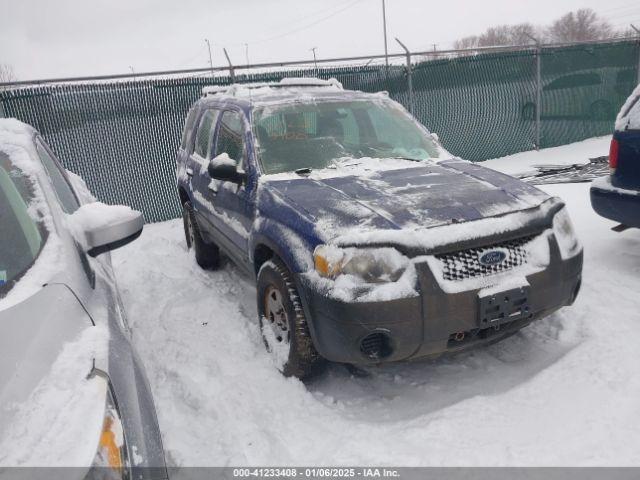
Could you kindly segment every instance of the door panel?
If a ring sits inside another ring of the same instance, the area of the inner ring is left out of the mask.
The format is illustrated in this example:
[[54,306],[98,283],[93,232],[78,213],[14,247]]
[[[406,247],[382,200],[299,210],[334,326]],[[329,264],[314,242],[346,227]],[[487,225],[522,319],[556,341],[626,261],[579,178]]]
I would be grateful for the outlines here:
[[[208,182],[200,190],[204,198],[209,199],[213,209],[211,213],[213,226],[222,237],[219,242],[228,244],[229,254],[241,263],[248,264],[248,237],[255,214],[255,203],[253,193],[254,182],[250,180],[245,184],[239,185],[232,182],[224,182],[217,180],[212,180],[207,176]],[[247,142],[249,134],[243,114],[239,111],[229,110],[223,112],[216,132],[215,151],[211,154],[212,158],[226,152],[230,157],[238,162],[238,168],[250,173],[253,169],[248,153]],[[247,176],[253,179],[253,174]]]
[[219,112],[218,110],[209,109],[202,115],[196,135],[194,150],[187,162],[186,173],[189,179],[192,193],[193,193],[193,206],[195,211],[201,216],[205,216],[209,208],[202,195],[201,190],[201,184],[209,180],[209,176],[207,172],[208,159],[213,141],[213,137]]

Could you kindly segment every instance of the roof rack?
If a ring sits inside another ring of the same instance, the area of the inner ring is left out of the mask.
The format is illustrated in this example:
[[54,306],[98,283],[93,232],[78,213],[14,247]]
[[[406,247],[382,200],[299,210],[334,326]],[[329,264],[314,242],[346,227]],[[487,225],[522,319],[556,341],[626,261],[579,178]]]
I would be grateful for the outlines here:
[[266,87],[273,88],[308,87],[330,87],[342,90],[343,88],[342,84],[334,78],[327,80],[305,77],[292,77],[288,78],[284,78],[278,82],[260,82],[240,84],[234,84],[223,86],[206,86],[202,88],[202,97],[216,95],[235,96],[239,89],[254,89]]

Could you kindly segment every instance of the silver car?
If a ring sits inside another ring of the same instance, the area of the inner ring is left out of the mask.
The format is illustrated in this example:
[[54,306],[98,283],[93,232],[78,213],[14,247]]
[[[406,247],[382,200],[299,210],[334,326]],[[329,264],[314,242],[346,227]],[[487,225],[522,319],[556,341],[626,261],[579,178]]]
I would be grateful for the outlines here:
[[167,478],[162,444],[153,401],[143,367],[130,342],[130,333],[111,267],[109,251],[126,244],[138,237],[143,229],[143,214],[122,206],[110,206],[95,202],[80,178],[64,170],[40,135],[32,128],[15,120],[3,119],[0,125],[0,473],[6,467],[43,466],[74,467],[65,474],[65,478]]

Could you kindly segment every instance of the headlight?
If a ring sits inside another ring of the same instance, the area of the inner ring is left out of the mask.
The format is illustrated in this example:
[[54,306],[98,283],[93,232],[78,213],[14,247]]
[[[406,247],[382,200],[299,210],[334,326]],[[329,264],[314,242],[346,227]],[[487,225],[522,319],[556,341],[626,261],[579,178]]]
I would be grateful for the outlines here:
[[342,274],[354,275],[367,283],[381,283],[397,281],[409,265],[409,259],[393,248],[373,248],[369,249],[349,248],[343,248],[327,245],[319,245],[314,252],[314,262],[316,271],[323,277],[334,278]]
[[563,260],[575,256],[580,251],[581,247],[580,243],[576,235],[571,221],[565,206],[554,216],[553,223],[553,229]]
[[92,467],[86,479],[96,480],[99,479],[111,480],[128,478],[128,460],[126,450],[123,425],[116,407],[116,404],[109,388],[107,391],[107,396],[104,419],[98,445],[98,450],[94,459]]

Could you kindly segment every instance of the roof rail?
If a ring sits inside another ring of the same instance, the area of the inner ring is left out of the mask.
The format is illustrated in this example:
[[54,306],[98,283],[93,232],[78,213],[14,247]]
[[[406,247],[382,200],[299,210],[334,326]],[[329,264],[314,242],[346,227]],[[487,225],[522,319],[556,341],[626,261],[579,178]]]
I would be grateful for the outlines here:
[[224,86],[217,85],[211,86],[206,86],[202,88],[202,96],[204,97],[218,94],[228,96],[236,96],[237,91],[241,89],[255,89],[264,87],[277,88],[304,87],[330,87],[342,90],[343,88],[342,84],[334,78],[327,80],[305,77],[291,77],[282,79],[278,82],[259,82],[240,84],[237,83]]

